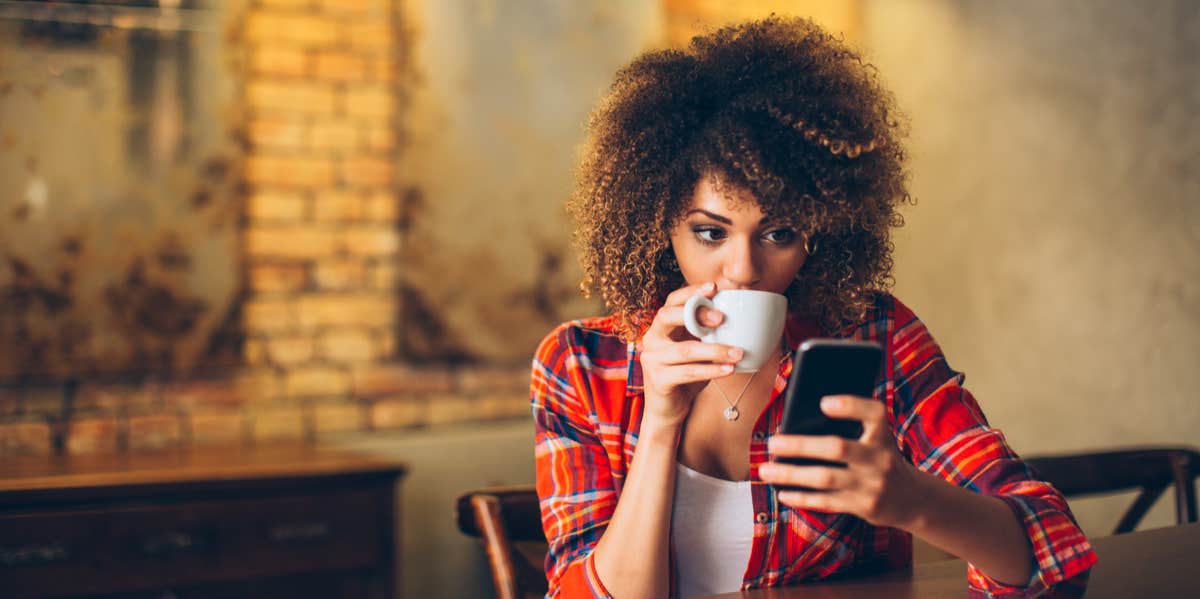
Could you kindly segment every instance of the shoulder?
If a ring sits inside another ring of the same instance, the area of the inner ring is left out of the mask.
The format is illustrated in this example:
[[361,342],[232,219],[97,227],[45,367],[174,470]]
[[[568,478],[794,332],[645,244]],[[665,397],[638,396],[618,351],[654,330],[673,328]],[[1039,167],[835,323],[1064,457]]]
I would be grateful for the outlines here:
[[627,345],[620,337],[617,316],[604,316],[586,318],[564,322],[553,329],[540,343],[535,355],[536,360],[548,365],[563,362],[568,356],[572,356],[584,364],[607,363],[626,360]]
[[862,320],[843,331],[845,336],[872,340],[891,345],[901,342],[916,335],[929,335],[928,330],[912,309],[898,298],[886,292],[876,292],[872,298],[871,306]]

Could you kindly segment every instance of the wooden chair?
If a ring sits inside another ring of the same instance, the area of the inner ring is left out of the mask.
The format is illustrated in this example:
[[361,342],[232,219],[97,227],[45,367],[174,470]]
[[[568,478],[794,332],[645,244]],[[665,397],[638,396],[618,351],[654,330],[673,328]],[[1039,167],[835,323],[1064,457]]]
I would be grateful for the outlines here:
[[548,586],[543,565],[547,547],[541,521],[537,494],[533,486],[478,489],[465,493],[456,499],[456,520],[460,531],[469,536],[480,538],[486,548],[498,599],[522,599],[545,596]]
[[1052,484],[1066,496],[1080,496],[1138,489],[1142,491],[1120,520],[1112,534],[1119,534],[1133,531],[1141,520],[1168,486],[1174,486],[1177,524],[1197,522],[1197,503],[1194,482],[1200,474],[1200,452],[1190,447],[1168,447],[1164,448],[1143,448],[1025,458],[1025,462],[1034,468],[1038,477]]

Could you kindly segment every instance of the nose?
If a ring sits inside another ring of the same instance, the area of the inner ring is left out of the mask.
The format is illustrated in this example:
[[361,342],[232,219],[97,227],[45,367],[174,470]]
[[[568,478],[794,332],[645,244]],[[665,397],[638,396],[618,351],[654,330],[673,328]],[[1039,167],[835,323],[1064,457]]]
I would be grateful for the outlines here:
[[731,239],[726,246],[727,252],[722,265],[722,275],[727,283],[727,288],[740,289],[749,289],[759,282],[761,275],[761,258],[755,243],[750,239]]

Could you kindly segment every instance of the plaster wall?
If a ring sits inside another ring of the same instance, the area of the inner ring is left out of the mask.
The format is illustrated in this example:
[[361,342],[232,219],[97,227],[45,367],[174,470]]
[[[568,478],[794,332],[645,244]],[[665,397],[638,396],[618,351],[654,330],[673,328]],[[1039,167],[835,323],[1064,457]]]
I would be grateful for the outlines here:
[[[871,1],[864,3],[863,46],[911,120],[912,190],[918,204],[906,210],[907,225],[896,234],[896,293],[922,317],[943,346],[953,368],[962,371],[993,425],[1002,428],[1016,451],[1025,455],[1139,444],[1200,444],[1200,367],[1200,176],[1194,166],[1200,154],[1200,68],[1200,5],[1184,1],[1133,3],[1111,1],[1005,2],[929,0]],[[1125,506],[1124,498],[1072,502],[1088,533],[1107,533]],[[1162,500],[1144,526],[1171,524],[1175,514]]]

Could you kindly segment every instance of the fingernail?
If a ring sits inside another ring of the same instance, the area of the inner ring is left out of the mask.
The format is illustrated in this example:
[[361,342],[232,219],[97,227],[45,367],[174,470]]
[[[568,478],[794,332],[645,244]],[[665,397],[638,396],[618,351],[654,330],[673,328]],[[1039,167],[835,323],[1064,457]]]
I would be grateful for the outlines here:
[[729,357],[735,359],[741,359],[743,351],[739,348],[732,348],[727,351]]
[[712,291],[714,288],[714,283],[710,282],[706,283],[704,283],[701,288],[702,291],[706,293]]
[[728,373],[733,371],[734,369],[734,365],[729,364],[725,364],[720,367],[720,371]]
[[775,466],[768,463],[759,466],[759,473],[760,477],[770,476],[775,473]]
[[823,397],[820,403],[822,410],[829,410],[838,408],[842,405],[841,399],[835,396],[826,396],[828,397]]

